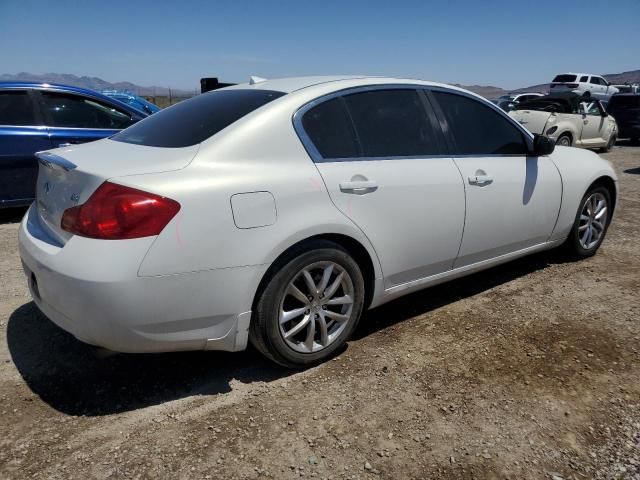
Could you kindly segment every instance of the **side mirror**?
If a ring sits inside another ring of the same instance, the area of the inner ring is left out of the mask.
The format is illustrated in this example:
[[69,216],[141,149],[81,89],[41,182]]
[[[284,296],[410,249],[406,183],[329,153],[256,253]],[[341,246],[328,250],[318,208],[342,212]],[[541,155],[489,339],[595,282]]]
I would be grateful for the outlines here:
[[551,139],[543,135],[535,134],[533,142],[533,152],[534,156],[545,156],[551,154],[554,150],[555,146],[555,142]]

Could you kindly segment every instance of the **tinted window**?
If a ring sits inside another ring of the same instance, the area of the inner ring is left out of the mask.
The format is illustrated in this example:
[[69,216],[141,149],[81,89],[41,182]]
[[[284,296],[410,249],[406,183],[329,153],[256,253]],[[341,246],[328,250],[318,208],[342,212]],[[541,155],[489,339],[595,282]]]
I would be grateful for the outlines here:
[[302,120],[303,128],[323,158],[349,158],[358,156],[358,147],[351,123],[341,98],[336,98],[320,104],[306,112]]
[[437,135],[428,119],[418,91],[412,90],[392,89],[394,90],[376,90],[345,95],[344,99],[353,122],[361,147],[363,157],[415,156],[437,154],[441,153],[438,144]]
[[41,92],[45,117],[48,125],[55,127],[78,128],[117,129],[124,129],[134,122],[128,113],[117,109],[110,105],[91,98],[78,95],[53,92]]
[[561,75],[557,75],[553,80],[553,82],[559,82],[563,83],[568,82],[575,82],[576,80],[576,75],[562,74]]
[[113,136],[112,139],[123,142],[150,146],[174,148],[190,146],[200,143],[256,109],[284,95],[283,92],[264,90],[249,90],[235,89],[212,91],[181,102],[171,107],[156,113],[128,129]]
[[590,82],[592,84],[601,84],[601,82],[599,78],[597,77],[591,77]]
[[617,109],[640,108],[640,95],[619,95],[621,96],[614,95],[610,100],[608,106],[608,110]]
[[434,91],[433,93],[443,111],[450,131],[454,138],[457,148],[455,153],[459,155],[508,154],[527,154],[527,149],[522,134],[518,128],[500,114],[488,106],[484,105],[479,101],[460,95]]
[[33,108],[29,95],[26,91],[2,91],[0,94],[0,125],[30,126],[36,124]]
[[580,77],[580,82],[586,83],[588,80],[588,76],[584,76]]

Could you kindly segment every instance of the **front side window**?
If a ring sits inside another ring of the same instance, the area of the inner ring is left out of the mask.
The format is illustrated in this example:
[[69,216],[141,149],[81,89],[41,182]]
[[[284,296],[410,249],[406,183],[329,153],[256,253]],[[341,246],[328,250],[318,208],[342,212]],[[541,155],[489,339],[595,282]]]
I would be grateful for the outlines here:
[[131,125],[133,121],[130,115],[111,106],[89,97],[85,97],[78,95],[54,92],[41,92],[43,109],[45,117],[49,126],[67,128],[108,129],[122,129]]
[[156,113],[139,122],[130,128],[111,137],[112,140],[134,144],[170,148],[175,148],[191,146],[202,142],[251,112],[268,103],[284,95],[284,92],[255,89],[233,89],[229,90],[218,90],[199,95]]
[[581,102],[578,109],[578,113],[589,115],[601,116],[602,113],[599,106],[596,102]]
[[460,155],[526,155],[528,150],[521,131],[507,119],[490,107],[483,104],[479,101],[462,95],[437,91],[432,92],[444,114],[448,128],[448,132],[453,136],[456,147],[455,154]]
[[344,99],[353,123],[357,137],[360,143],[363,157],[386,157],[436,155],[442,153],[439,147],[437,134],[428,118],[418,91],[411,89],[391,89],[389,90],[374,90],[344,95]]
[[13,126],[32,126],[36,125],[36,120],[32,103],[27,91],[11,90],[13,91],[0,91],[0,125]]
[[592,84],[600,85],[601,83],[600,79],[597,77],[591,77],[590,82]]

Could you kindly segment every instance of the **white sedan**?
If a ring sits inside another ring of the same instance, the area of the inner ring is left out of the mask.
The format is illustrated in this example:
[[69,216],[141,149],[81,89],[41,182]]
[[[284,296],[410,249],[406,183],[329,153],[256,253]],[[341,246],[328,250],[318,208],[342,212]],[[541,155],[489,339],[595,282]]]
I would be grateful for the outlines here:
[[29,209],[19,229],[20,253],[34,302],[52,321],[85,342],[125,353],[207,349],[240,351],[250,342],[268,357],[285,366],[304,367],[327,359],[346,343],[364,311],[406,294],[528,254],[564,245],[568,254],[583,258],[594,254],[605,237],[617,197],[617,179],[610,164],[591,151],[555,146],[549,138],[532,135],[493,104],[463,89],[428,82],[390,78],[318,77],[257,81],[203,94],[162,111],[106,140],[41,153],[36,202]]

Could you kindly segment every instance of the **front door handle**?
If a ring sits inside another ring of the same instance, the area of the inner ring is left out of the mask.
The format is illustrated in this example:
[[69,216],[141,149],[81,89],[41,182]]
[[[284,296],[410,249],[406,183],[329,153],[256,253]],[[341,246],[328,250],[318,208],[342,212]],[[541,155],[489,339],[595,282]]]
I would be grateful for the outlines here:
[[484,186],[482,185],[487,185],[493,182],[493,178],[489,175],[484,174],[486,175],[479,175],[469,176],[468,178],[469,184],[473,185]]
[[356,181],[349,181],[341,182],[339,185],[340,190],[345,193],[363,194],[375,191],[378,187],[377,181],[371,180],[358,180]]

